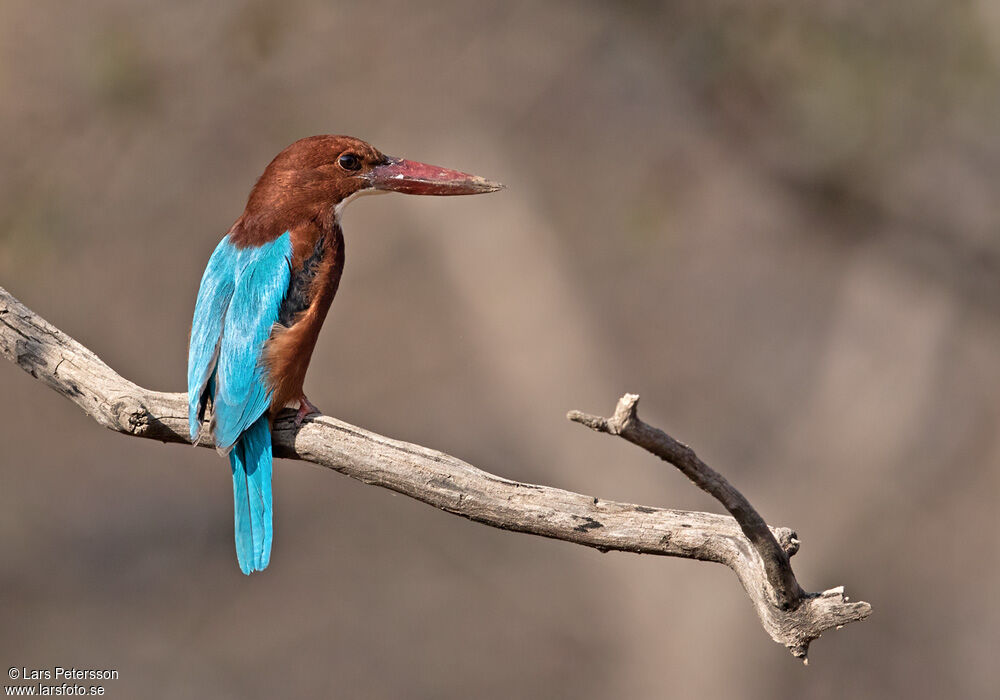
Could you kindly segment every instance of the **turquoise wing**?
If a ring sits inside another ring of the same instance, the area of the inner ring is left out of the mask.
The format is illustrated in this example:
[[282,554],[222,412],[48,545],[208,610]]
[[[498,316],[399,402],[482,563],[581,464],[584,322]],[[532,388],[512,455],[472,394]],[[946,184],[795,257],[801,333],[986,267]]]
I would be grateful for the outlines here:
[[278,319],[279,310],[289,287],[292,251],[290,233],[286,233],[263,246],[237,248],[225,236],[212,255],[203,278],[193,319],[188,371],[189,424],[192,440],[196,440],[201,428],[201,417],[208,398],[213,402],[215,444],[222,452],[228,452],[236,441],[268,408],[269,397],[264,369],[261,365],[263,347]]

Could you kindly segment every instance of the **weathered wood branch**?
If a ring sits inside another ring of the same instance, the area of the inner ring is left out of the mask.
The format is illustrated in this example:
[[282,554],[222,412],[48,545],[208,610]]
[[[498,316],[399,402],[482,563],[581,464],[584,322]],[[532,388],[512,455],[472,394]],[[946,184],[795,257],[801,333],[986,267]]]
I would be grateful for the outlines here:
[[[614,550],[688,558],[725,564],[735,572],[770,637],[804,660],[810,643],[828,629],[867,618],[872,609],[866,602],[848,602],[841,587],[811,594],[801,592],[787,563],[799,546],[794,532],[786,528],[768,528],[758,514],[750,532],[728,516],[619,503],[546,486],[517,482],[490,474],[449,455],[428,448],[388,438],[326,416],[314,417],[296,429],[289,411],[274,424],[273,443],[276,456],[307,461],[368,483],[396,491],[448,512],[497,528],[549,537],[596,548],[603,552]],[[169,442],[187,443],[187,394],[149,391],[121,377],[85,347],[45,321],[0,287],[0,354],[81,407],[102,426],[123,434]],[[633,399],[631,417],[625,415],[618,423],[574,413],[575,420],[619,434],[654,452],[663,435],[636,419]],[[729,498],[743,497],[716,474],[731,491]],[[777,542],[780,557],[767,547]],[[207,436],[198,444],[213,447]],[[788,579],[780,571],[782,556]]]
[[753,545],[761,559],[775,603],[780,609],[787,610],[796,607],[805,594],[796,580],[789,561],[790,554],[781,547],[764,520],[744,496],[721,475],[702,461],[690,447],[676,440],[664,432],[639,420],[637,412],[639,395],[626,393],[620,400],[612,417],[604,418],[576,411],[569,412],[567,416],[571,421],[578,422],[596,431],[620,436],[677,467],[697,485],[718,500],[734,517],[746,537]]

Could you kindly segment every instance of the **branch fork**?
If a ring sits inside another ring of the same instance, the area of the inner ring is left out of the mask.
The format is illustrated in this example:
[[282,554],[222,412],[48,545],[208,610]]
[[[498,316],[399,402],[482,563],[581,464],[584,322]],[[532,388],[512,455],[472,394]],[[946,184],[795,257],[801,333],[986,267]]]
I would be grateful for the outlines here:
[[730,513],[753,548],[752,552],[737,548],[736,556],[727,556],[721,561],[734,570],[752,601],[764,628],[776,642],[785,644],[792,654],[806,662],[809,644],[827,629],[867,618],[871,611],[870,604],[863,602],[849,603],[842,586],[818,593],[806,593],[796,581],[789,559],[800,549],[796,533],[786,528],[771,529],[746,498],[721,475],[702,461],[691,448],[658,429],[643,422],[638,416],[638,394],[625,394],[619,401],[612,416],[607,418],[576,411],[568,412],[567,418],[597,431],[622,437],[677,467],[697,485],[718,500]]

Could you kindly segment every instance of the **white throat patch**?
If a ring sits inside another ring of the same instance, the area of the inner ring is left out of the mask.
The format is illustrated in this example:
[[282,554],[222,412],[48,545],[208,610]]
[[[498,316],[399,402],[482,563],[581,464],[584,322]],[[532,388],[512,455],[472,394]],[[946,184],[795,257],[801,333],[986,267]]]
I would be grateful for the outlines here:
[[378,190],[374,188],[366,188],[355,192],[334,206],[334,216],[336,225],[340,225],[342,213],[345,207],[352,201],[361,196],[379,194],[387,194],[388,192],[384,190]]

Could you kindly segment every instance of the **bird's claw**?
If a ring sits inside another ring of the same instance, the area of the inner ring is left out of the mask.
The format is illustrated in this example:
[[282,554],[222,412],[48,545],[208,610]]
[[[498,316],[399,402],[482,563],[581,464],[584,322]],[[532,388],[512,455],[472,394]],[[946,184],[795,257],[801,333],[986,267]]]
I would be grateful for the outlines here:
[[322,412],[303,395],[299,400],[299,406],[294,423],[297,427],[301,425],[304,420],[308,415],[321,413]]

